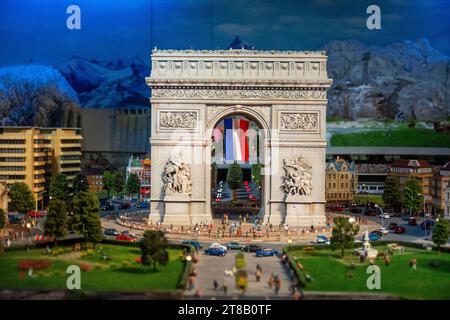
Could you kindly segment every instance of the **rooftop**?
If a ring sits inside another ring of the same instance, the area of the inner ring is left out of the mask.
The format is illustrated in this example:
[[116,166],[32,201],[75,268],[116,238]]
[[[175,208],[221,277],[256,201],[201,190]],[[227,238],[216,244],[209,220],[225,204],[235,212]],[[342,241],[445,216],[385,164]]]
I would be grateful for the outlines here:
[[412,159],[408,160],[402,159],[401,159],[394,160],[391,167],[412,168],[432,168],[427,160],[418,160]]

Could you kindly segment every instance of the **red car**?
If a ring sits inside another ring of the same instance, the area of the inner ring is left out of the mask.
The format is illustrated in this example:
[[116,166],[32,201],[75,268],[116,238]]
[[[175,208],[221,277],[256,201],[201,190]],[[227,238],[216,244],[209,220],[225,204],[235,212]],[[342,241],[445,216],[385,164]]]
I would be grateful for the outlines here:
[[45,216],[45,213],[44,213],[40,211],[32,210],[33,211],[29,211],[27,215],[30,217],[36,218],[40,218]]
[[121,234],[116,236],[116,240],[127,241],[131,242],[135,242],[136,240],[136,238],[130,236],[130,235],[125,234]]
[[406,232],[406,228],[403,226],[396,226],[394,229],[394,233],[398,234],[402,234]]
[[417,220],[414,218],[410,218],[408,222],[408,225],[415,226],[417,226]]

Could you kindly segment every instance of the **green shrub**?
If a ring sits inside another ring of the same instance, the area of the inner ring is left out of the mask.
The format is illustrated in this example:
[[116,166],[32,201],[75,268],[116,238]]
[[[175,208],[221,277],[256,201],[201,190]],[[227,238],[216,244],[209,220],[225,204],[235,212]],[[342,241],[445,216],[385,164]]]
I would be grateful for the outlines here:
[[245,258],[244,254],[241,252],[237,254],[235,260],[235,267],[238,269],[244,269],[246,267]]
[[248,285],[248,275],[246,270],[241,269],[237,271],[235,277],[236,284],[236,288],[244,291],[247,289]]

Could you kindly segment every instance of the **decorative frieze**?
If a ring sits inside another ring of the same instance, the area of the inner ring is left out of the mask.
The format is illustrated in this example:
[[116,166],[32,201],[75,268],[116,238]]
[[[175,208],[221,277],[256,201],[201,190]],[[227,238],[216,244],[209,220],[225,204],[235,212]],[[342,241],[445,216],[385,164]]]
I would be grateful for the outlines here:
[[160,111],[159,122],[159,127],[163,129],[194,129],[197,127],[198,117],[198,113],[194,111]]
[[319,126],[319,116],[318,112],[280,112],[280,130],[289,130],[310,131],[317,131]]
[[219,99],[236,100],[249,99],[272,100],[326,100],[326,90],[300,90],[278,89],[249,89],[223,89],[219,88],[203,89],[192,89],[160,88],[152,88],[152,99]]
[[282,187],[288,195],[297,195],[310,196],[312,191],[312,166],[304,159],[300,156],[293,159],[284,159],[284,167],[286,174],[283,179]]

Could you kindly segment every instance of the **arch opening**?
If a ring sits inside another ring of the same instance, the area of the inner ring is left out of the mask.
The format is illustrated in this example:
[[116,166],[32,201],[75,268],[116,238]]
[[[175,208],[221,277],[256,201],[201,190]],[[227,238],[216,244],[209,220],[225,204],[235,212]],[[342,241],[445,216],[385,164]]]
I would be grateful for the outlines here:
[[249,115],[241,113],[232,113],[221,117],[214,125],[211,135],[211,211],[213,218],[226,218],[232,220],[245,219],[252,221],[256,220],[260,212],[263,192],[263,178],[261,174],[263,151],[264,131],[259,122]]

